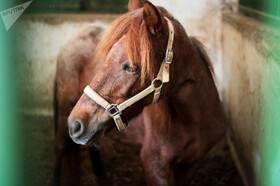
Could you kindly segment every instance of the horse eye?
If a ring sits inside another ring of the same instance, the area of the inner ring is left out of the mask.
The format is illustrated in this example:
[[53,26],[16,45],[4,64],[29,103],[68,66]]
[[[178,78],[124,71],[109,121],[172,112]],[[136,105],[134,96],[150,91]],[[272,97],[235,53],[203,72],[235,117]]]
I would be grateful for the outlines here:
[[127,61],[126,60],[123,64],[122,69],[127,72],[133,74],[134,74],[139,70],[139,66],[135,64],[131,67],[130,63]]

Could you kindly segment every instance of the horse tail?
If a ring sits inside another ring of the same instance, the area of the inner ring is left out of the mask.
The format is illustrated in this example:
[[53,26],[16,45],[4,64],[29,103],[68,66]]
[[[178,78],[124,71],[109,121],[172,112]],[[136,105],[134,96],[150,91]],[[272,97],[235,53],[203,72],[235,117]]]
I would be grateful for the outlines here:
[[209,73],[215,80],[215,74],[214,69],[212,65],[212,63],[205,49],[205,47],[198,39],[194,37],[190,37],[190,39],[193,45],[198,52],[204,63],[209,71]]
[[55,134],[57,133],[58,117],[58,107],[57,92],[57,88],[58,90],[57,85],[57,76],[55,75],[54,85],[54,89],[53,89],[54,91],[53,96],[54,94],[53,99],[53,104],[54,118],[54,122]]

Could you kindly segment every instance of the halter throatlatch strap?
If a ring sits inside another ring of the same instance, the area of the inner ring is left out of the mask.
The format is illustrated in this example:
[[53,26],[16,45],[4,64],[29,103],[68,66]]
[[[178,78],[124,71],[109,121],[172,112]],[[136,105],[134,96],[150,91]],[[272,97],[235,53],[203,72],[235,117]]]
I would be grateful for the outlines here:
[[[156,78],[152,81],[151,85],[139,93],[129,99],[118,105],[116,104],[111,104],[108,102],[97,93],[93,90],[92,90],[90,86],[86,86],[84,90],[85,94],[99,105],[105,109],[109,116],[113,118],[117,127],[118,131],[124,132],[126,127],[121,118],[122,111],[129,107],[138,101],[142,99],[154,91],[154,95],[152,103],[154,103],[158,101],[163,83],[165,83],[169,82],[169,66],[172,62],[173,58],[173,50],[172,50],[174,38],[174,28],[170,20],[166,17],[165,18],[166,22],[167,20],[169,30],[168,45],[167,43],[166,55],[164,60],[161,65],[159,72]],[[157,81],[159,81],[160,86],[156,85]]]

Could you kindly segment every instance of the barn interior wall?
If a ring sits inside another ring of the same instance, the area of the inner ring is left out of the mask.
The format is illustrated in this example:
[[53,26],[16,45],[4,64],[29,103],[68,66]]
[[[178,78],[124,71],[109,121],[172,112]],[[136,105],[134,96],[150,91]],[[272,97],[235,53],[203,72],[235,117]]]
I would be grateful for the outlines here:
[[[277,157],[277,146],[273,146],[273,130],[277,130],[278,123],[275,117],[279,117],[279,113],[274,105],[279,103],[280,87],[279,76],[280,72],[279,59],[279,35],[279,30],[258,20],[234,13],[228,13],[223,15],[222,34],[222,52],[223,56],[222,61],[224,70],[223,72],[227,79],[227,83],[224,83],[221,94],[223,98],[229,126],[228,135],[228,140],[234,156],[244,181],[248,185],[274,185],[279,183],[278,179],[271,180],[274,174],[279,174],[279,168],[273,170],[273,167],[268,167],[268,161],[275,165],[279,164],[279,157]],[[268,153],[273,154],[272,158]],[[266,168],[267,173],[263,173]]]

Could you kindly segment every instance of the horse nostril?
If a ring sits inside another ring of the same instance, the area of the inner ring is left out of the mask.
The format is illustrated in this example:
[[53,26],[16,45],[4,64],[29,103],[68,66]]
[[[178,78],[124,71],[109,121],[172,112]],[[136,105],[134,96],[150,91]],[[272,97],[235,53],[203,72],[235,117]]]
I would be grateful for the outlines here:
[[76,138],[82,135],[84,131],[83,125],[81,121],[79,120],[75,120],[77,121],[73,121],[70,125],[70,134],[74,137]]
[[80,131],[81,127],[81,125],[80,124],[76,124],[73,129],[73,132],[76,133]]

